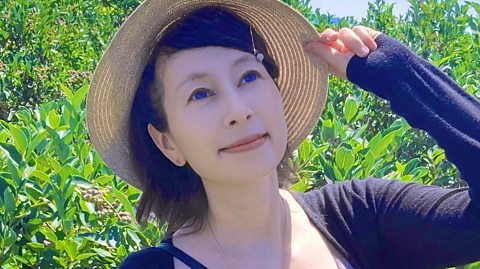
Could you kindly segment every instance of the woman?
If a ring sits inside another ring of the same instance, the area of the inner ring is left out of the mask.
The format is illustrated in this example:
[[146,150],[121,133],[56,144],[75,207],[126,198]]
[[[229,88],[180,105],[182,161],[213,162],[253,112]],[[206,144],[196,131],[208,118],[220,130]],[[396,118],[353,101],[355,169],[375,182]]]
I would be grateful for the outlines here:
[[[439,268],[472,262],[480,259],[480,185],[474,168],[480,159],[480,102],[462,90],[444,74],[417,56],[396,40],[369,28],[360,26],[338,32],[328,29],[318,36],[301,15],[279,1],[213,1],[193,2],[151,0],[142,4],[120,29],[97,67],[87,103],[89,132],[96,148],[112,169],[131,184],[143,190],[137,214],[138,222],[144,222],[152,212],[161,221],[168,222],[169,228],[161,245],[134,253],[125,260],[120,268]],[[448,157],[458,168],[471,187],[453,190],[383,179],[351,180],[304,194],[291,192],[287,189],[292,172],[288,164],[291,153],[312,130],[323,107],[328,73],[344,78],[389,101],[394,112],[406,118],[411,125],[428,131],[445,150]]]

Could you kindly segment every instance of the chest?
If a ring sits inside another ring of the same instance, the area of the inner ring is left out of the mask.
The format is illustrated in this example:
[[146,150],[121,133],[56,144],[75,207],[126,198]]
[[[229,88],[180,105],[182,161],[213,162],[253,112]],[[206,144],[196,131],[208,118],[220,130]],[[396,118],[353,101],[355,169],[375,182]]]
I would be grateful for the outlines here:
[[339,268],[335,260],[335,257],[340,257],[340,255],[334,248],[310,221],[306,215],[302,215],[297,218],[292,231],[290,269],[309,268],[314,268],[337,269]]

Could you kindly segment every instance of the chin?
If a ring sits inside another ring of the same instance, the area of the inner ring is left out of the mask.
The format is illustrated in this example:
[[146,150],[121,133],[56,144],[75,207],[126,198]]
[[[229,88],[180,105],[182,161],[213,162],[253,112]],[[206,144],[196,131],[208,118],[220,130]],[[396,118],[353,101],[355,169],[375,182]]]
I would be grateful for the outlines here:
[[271,158],[265,157],[267,158],[254,159],[250,159],[250,161],[246,161],[238,163],[230,167],[232,168],[228,171],[232,171],[236,174],[229,176],[232,178],[237,179],[243,181],[248,180],[252,180],[257,181],[261,178],[265,178],[270,176],[276,171],[279,161],[275,158]]

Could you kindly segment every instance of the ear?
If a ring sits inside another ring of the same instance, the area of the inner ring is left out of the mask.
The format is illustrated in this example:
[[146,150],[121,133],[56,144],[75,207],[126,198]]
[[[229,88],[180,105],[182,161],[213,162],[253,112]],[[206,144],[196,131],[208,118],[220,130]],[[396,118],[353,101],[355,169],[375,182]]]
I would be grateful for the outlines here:
[[153,125],[149,123],[147,127],[150,136],[159,150],[172,162],[178,166],[183,166],[187,162],[181,153],[176,147],[171,138],[165,133],[158,131]]

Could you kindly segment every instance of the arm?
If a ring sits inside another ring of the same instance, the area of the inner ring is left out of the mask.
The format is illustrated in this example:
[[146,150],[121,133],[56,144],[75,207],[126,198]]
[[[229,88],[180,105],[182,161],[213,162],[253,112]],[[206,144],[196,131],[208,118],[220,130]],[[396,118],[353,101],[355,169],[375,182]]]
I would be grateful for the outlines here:
[[396,180],[386,180],[374,179],[350,181],[322,188],[318,204],[328,226],[328,233],[332,234],[350,258],[363,268],[438,268],[469,263],[480,259],[480,176],[476,172],[475,165],[480,165],[480,102],[462,90],[453,80],[424,60],[417,56],[397,40],[382,34],[375,39],[378,48],[370,48],[372,52],[365,59],[323,46],[317,45],[313,51],[346,76],[350,81],[390,102],[392,111],[405,118],[412,126],[427,131],[445,151],[448,159],[456,166],[470,187],[450,190],[432,186],[425,186],[413,183],[406,184]]
[[468,182],[470,189],[470,195],[476,206],[480,208],[480,176],[476,168],[480,163],[480,101],[464,91],[452,80],[445,74],[426,61],[416,55],[400,42],[383,34],[376,38],[378,49],[370,54],[367,58],[353,57],[347,67],[347,75],[349,80],[363,88],[389,101],[393,112],[405,118],[411,126],[427,131],[445,151],[447,157],[458,169],[464,179]]
[[471,263],[480,260],[480,210],[471,203],[467,188],[450,189],[413,183],[406,183],[396,180],[370,178],[363,180],[355,179],[327,185],[318,190],[295,195],[312,222],[332,244],[355,268],[362,269],[372,268],[419,269],[436,269]]
[[449,266],[480,260],[480,176],[477,168],[480,164],[480,101],[465,92],[445,74],[412,52],[398,41],[385,35],[379,35],[376,40],[378,49],[365,58],[353,57],[347,67],[347,76],[350,81],[390,102],[392,111],[406,119],[411,126],[427,131],[445,151],[447,158],[456,165],[462,176],[469,183],[469,189],[446,190],[441,188],[411,184],[404,185],[398,182],[381,185],[377,192],[383,198],[377,201],[379,216],[379,234],[384,248],[392,250],[389,255],[399,263],[411,257],[416,257],[408,263],[416,268],[425,268],[429,265]]

